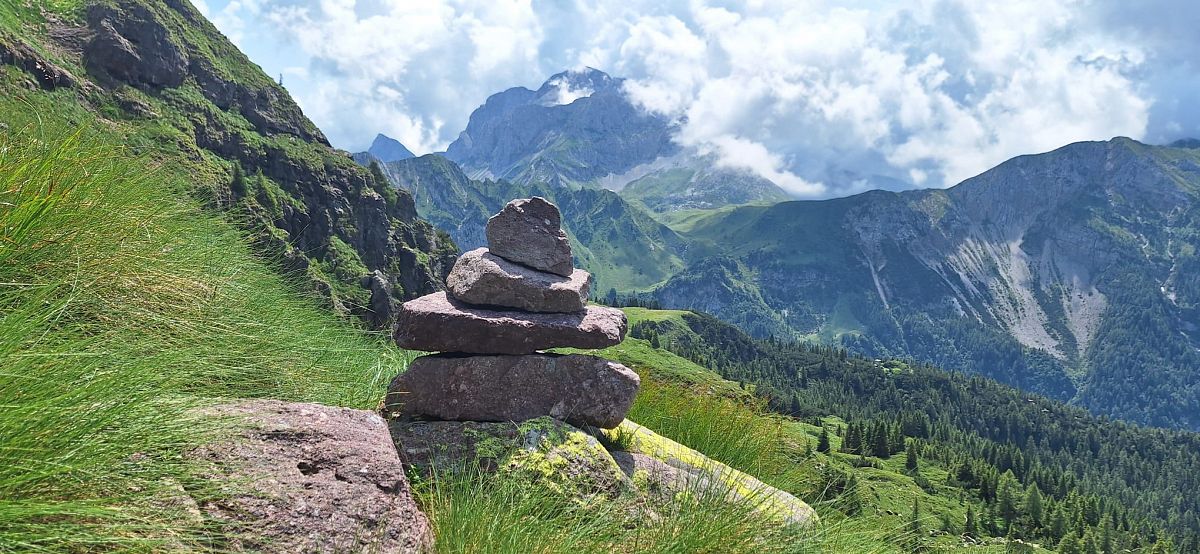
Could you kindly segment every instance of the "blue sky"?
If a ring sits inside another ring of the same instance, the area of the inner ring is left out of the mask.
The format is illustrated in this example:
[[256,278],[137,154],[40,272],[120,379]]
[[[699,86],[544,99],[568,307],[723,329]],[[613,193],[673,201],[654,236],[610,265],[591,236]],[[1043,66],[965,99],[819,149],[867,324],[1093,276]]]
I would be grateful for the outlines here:
[[839,196],[890,183],[892,187],[947,187],[1015,155],[1045,151],[1078,140],[1101,140],[1121,135],[1157,144],[1200,135],[1200,111],[1193,108],[1200,95],[1200,2],[1185,0],[1008,0],[1000,3],[971,0],[723,0],[515,1],[485,0],[191,0],[271,76],[282,75],[286,87],[337,147],[362,150],[378,131],[394,136],[418,154],[443,149],[464,127],[471,111],[491,94],[513,86],[537,87],[551,74],[588,65],[627,79],[626,94],[644,109],[682,121],[676,141],[771,178],[801,198]]

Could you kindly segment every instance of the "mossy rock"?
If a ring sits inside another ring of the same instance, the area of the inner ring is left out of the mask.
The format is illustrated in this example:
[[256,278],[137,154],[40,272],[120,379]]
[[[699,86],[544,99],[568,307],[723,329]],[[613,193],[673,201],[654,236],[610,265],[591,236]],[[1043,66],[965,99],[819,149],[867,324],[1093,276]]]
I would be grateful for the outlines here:
[[791,524],[808,525],[817,521],[817,514],[807,503],[784,491],[763,483],[752,476],[711,459],[696,451],[662,436],[626,419],[616,429],[602,430],[608,442],[616,448],[612,454],[622,470],[642,494],[663,499],[685,495],[711,497],[715,495],[732,502],[747,502],[753,504],[756,509]]
[[440,473],[480,469],[490,472],[503,472],[523,477],[570,497],[584,499],[600,496],[614,497],[629,488],[628,480],[609,453],[594,437],[577,428],[549,417],[543,417],[518,422],[390,421],[389,427],[402,461],[408,468],[430,478]]

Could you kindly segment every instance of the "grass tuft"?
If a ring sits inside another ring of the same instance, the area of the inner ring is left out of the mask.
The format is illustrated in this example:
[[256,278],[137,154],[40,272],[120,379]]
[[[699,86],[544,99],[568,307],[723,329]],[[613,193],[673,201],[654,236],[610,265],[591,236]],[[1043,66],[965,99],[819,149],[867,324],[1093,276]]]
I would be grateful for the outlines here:
[[326,314],[252,256],[241,234],[194,203],[168,171],[111,144],[101,132],[68,131],[38,124],[11,125],[0,136],[0,512],[0,550],[185,549],[210,540],[209,532],[187,517],[187,503],[164,505],[156,499],[179,497],[180,487],[195,488],[181,452],[215,432],[215,423],[190,416],[194,407],[226,397],[268,397],[367,408],[377,405],[386,381],[405,364],[407,354]]

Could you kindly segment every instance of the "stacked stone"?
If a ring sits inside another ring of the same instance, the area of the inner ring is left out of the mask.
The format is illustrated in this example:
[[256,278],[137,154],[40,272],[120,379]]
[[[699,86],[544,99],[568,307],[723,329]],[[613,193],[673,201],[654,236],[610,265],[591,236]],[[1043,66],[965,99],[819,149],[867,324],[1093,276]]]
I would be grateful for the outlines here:
[[546,415],[576,426],[617,427],[629,409],[640,385],[638,376],[624,366],[595,356],[546,354],[538,351],[562,347],[596,349],[621,343],[628,327],[624,313],[618,309],[586,305],[592,280],[590,273],[572,267],[571,251],[557,207],[540,197],[512,201],[486,223],[487,246],[462,254],[446,280],[447,291],[431,294],[402,304],[394,337],[402,348],[440,352],[417,358],[390,386],[385,409],[396,418],[462,421],[522,421]]

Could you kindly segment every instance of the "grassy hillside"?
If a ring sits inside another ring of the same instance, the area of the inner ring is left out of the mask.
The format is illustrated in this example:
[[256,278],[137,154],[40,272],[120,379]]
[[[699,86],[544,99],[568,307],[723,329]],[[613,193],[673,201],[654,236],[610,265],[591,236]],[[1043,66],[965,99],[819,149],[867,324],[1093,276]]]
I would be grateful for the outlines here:
[[154,549],[208,544],[210,528],[186,526],[182,504],[169,501],[194,485],[179,460],[179,450],[217,430],[213,423],[189,416],[189,409],[218,397],[267,397],[364,407],[377,403],[385,380],[404,365],[406,354],[343,323],[253,257],[245,235],[186,198],[186,168],[162,166],[115,143],[119,138],[102,130],[83,131],[14,117],[0,137],[0,367],[0,396],[6,400],[0,415],[0,519],[0,550]]
[[[452,242],[416,216],[411,197],[378,181],[345,154],[334,150],[283,89],[241,53],[186,1],[110,0],[0,1],[0,112],[59,118],[71,125],[94,124],[121,137],[120,143],[166,164],[186,166],[191,175],[185,192],[229,214],[229,219],[254,235],[257,248],[303,280],[338,312],[361,315],[370,323],[381,327],[390,316],[390,303],[379,300],[411,297],[436,289],[455,251]],[[363,279],[380,271],[387,287]]]
[[[907,481],[933,497],[919,501],[932,515],[945,516],[962,530],[967,506],[973,507],[978,538],[1010,536],[1048,545],[1106,537],[1133,550],[1172,543],[1183,552],[1194,551],[1200,540],[1200,521],[1194,517],[1194,468],[1199,462],[1200,434],[1145,428],[1088,415],[1084,410],[1023,392],[977,376],[969,377],[909,361],[862,358],[833,348],[751,338],[738,329],[709,316],[675,312],[667,318],[639,318],[630,334],[708,367],[751,390],[774,412],[793,416],[818,434],[822,426],[829,430],[830,454],[860,469],[840,478],[828,475],[831,490],[847,490],[844,484],[851,474],[858,481],[887,479],[874,470],[903,467]],[[877,491],[873,496],[851,495],[847,515],[879,509],[884,497]],[[1034,487],[1040,494],[1040,509],[1031,509],[1027,496]],[[920,471],[907,469],[907,452],[911,451]],[[947,499],[958,503],[958,508],[944,504]]]

